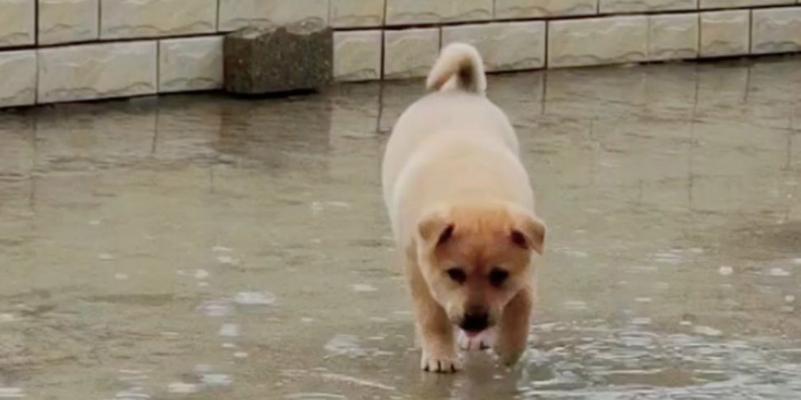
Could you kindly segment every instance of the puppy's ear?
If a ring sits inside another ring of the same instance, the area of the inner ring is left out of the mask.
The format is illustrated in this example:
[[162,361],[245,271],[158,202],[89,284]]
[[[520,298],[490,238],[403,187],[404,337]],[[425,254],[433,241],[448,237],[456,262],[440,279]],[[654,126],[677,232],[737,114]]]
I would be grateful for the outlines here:
[[544,242],[547,228],[543,222],[531,213],[524,211],[518,211],[514,213],[514,225],[511,234],[511,239],[514,244],[522,248],[534,251],[541,255],[544,250]]
[[445,243],[453,237],[454,225],[445,210],[437,210],[428,214],[419,221],[418,226],[418,232],[423,241],[432,247],[436,247]]

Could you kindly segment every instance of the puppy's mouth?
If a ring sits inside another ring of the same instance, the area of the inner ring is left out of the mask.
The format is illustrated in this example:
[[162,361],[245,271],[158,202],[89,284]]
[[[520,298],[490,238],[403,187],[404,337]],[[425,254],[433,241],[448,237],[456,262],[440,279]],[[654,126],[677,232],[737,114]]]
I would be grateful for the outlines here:
[[462,329],[462,330],[467,337],[472,339],[482,334],[485,330],[475,331],[471,331]]

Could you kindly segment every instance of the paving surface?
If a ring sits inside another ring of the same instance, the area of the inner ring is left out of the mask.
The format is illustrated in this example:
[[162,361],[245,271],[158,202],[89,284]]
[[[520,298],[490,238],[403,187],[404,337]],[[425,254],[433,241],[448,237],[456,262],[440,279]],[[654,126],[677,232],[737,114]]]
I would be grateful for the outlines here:
[[492,77],[489,95],[510,114],[518,130],[544,218],[551,228],[546,255],[539,265],[539,302],[531,349],[523,363],[511,371],[497,366],[489,355],[471,354],[466,372],[450,377],[419,373],[408,297],[394,255],[379,189],[379,161],[387,132],[398,114],[421,93],[421,82],[340,86],[321,96],[251,101],[211,95],[58,106],[0,114],[0,398],[73,399],[798,399],[801,395],[801,61],[799,57],[744,63],[550,71]]

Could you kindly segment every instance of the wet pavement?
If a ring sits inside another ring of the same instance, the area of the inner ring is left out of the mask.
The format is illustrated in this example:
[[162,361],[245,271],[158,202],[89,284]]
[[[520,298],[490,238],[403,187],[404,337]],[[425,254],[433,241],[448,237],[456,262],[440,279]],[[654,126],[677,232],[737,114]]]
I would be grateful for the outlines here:
[[409,302],[394,255],[380,194],[379,163],[385,136],[399,113],[421,93],[421,82],[339,86],[320,96],[251,101],[214,95],[178,96],[0,112],[0,399],[478,399],[798,399],[801,392],[801,57],[738,63],[549,71],[492,77],[489,95],[514,119],[550,236],[546,254],[539,267],[539,301],[529,354],[514,370],[498,367],[489,355],[471,354],[466,372],[449,377],[419,373]]

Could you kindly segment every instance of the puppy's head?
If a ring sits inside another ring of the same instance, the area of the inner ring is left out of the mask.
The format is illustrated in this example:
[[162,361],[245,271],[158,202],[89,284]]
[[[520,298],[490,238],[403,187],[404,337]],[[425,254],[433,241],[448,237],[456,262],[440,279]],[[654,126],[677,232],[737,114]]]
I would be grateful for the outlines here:
[[511,205],[490,205],[486,206],[454,206],[436,210],[424,216],[418,224],[417,256],[421,271],[435,300],[445,309],[451,322],[460,327],[468,334],[476,334],[496,324],[499,320],[505,306],[521,289],[530,284],[532,277],[531,259],[533,253],[542,254],[545,232],[545,225],[531,213]]

